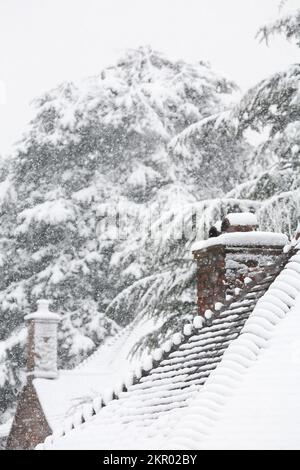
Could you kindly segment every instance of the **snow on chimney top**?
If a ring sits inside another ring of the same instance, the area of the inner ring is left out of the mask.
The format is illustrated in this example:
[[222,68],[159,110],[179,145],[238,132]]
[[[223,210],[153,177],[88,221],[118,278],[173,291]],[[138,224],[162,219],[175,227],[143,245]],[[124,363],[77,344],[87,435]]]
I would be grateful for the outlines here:
[[191,248],[193,253],[198,251],[207,249],[211,247],[220,245],[226,247],[254,247],[281,247],[281,250],[288,242],[288,237],[282,233],[264,232],[241,232],[227,233],[225,232],[218,236],[204,240],[194,242]]
[[250,212],[244,212],[240,213],[230,213],[225,216],[222,222],[221,231],[224,232],[237,232],[254,231],[258,229],[258,223],[256,215]]
[[227,295],[232,295],[236,288],[243,288],[248,279],[253,280],[269,266],[280,266],[284,257],[283,248],[288,242],[287,236],[281,233],[265,232],[257,231],[258,226],[255,214],[249,213],[230,213],[222,221],[222,231],[219,230],[219,226],[215,225],[210,229],[208,240],[196,241],[191,247],[194,257],[197,262],[197,284],[198,314],[203,315],[206,310],[214,308],[215,302],[223,302]]
[[59,322],[60,320],[60,315],[57,314],[50,311],[49,308],[50,301],[45,299],[39,299],[41,300],[37,300],[37,311],[31,314],[29,314],[25,316],[25,320],[39,320]]

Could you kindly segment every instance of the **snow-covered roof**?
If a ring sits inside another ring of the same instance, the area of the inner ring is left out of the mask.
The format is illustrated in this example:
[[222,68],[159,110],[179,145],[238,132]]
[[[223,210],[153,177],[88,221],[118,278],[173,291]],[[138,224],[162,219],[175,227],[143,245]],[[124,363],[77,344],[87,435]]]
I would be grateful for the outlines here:
[[256,232],[241,232],[225,233],[217,237],[210,238],[206,240],[196,241],[192,246],[192,251],[196,251],[204,249],[215,245],[238,246],[251,246],[255,247],[264,246],[285,246],[288,242],[288,237],[285,235],[280,233],[266,232]]
[[185,325],[182,332],[177,333],[171,342],[164,345],[162,349],[156,350],[144,365],[143,370],[136,371],[121,390],[115,390],[115,395],[119,398],[110,401],[101,409],[86,409],[75,417],[71,418],[57,434],[48,438],[43,448],[75,448],[79,449],[96,448],[158,448],[171,432],[174,424],[182,414],[181,410],[188,408],[196,398],[211,372],[216,368],[228,346],[236,339],[260,297],[264,294],[279,272],[274,267],[268,270],[256,283],[247,284],[244,290],[236,294],[235,299],[227,300],[224,304],[216,303],[214,312],[207,311],[204,319],[196,317],[193,324]]
[[78,366],[71,370],[60,370],[58,378],[54,380],[49,380],[40,378],[34,379],[33,383],[38,395],[39,399],[48,422],[54,432],[62,426],[66,419],[70,416],[75,415],[77,411],[82,409],[83,404],[91,406],[93,399],[101,394],[104,400],[111,400],[111,392],[115,384],[126,378],[130,370],[134,367],[138,360],[128,356],[134,344],[145,335],[159,327],[160,325],[150,320],[145,320],[142,322],[136,322],[127,326],[116,336],[105,343],[89,357]]
[[238,339],[231,344],[218,367],[212,374],[185,414],[178,417],[175,430],[167,439],[165,446],[169,448],[261,449],[299,449],[300,421],[300,342],[299,338],[300,326],[300,254],[299,250],[292,258],[257,305]]

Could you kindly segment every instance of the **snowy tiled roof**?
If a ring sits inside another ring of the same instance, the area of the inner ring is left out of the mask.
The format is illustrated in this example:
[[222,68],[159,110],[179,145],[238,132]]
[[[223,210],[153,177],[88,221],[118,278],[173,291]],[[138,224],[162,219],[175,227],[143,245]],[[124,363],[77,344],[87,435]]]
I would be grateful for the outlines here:
[[164,445],[168,448],[265,449],[299,449],[300,421],[300,342],[299,338],[300,324],[300,243],[295,254],[257,305],[238,339],[229,347],[217,369],[212,373],[209,379],[185,414],[179,417],[175,430],[168,438]]
[[61,427],[64,421],[70,416],[75,415],[76,411],[82,409],[82,404],[92,404],[94,398],[101,394],[104,397],[110,397],[112,388],[120,378],[125,377],[128,372],[139,360],[129,356],[130,351],[135,343],[145,335],[159,327],[159,323],[148,320],[141,322],[134,322],[130,324],[125,328],[121,330],[119,334],[110,339],[96,350],[94,353],[72,370],[59,370],[59,377],[55,380],[39,379],[34,379],[33,383],[38,395],[39,399],[48,422],[54,432]]
[[103,404],[100,398],[93,408],[84,410],[65,424],[65,428],[56,436],[48,437],[45,447],[56,448],[96,448],[157,447],[161,445],[156,436],[167,436],[180,413],[181,409],[186,408],[198,394],[211,372],[216,368],[228,346],[236,339],[260,297],[264,294],[281,269],[272,267],[252,284],[247,284],[243,292],[238,292],[235,298],[215,305],[215,312],[206,311],[206,319],[196,317],[193,325],[185,325],[183,331],[175,335],[172,342],[165,345],[162,350],[155,351],[153,355],[144,365],[143,372],[139,371],[129,379],[126,386],[122,386],[124,391],[116,389],[114,393],[118,398],[107,403],[105,407],[99,410]]
[[84,403],[92,402],[92,399],[100,393],[104,393],[107,387],[111,388],[116,379],[116,372],[111,364],[109,369],[107,366],[109,362],[109,357],[116,355],[116,351],[121,348],[127,337],[128,331],[124,329],[121,334],[116,335],[112,340],[108,341],[86,360],[72,370],[60,370],[58,379],[50,380],[39,378],[33,380],[33,384],[37,392],[42,407],[48,422],[54,432],[70,414],[74,414],[77,409]]

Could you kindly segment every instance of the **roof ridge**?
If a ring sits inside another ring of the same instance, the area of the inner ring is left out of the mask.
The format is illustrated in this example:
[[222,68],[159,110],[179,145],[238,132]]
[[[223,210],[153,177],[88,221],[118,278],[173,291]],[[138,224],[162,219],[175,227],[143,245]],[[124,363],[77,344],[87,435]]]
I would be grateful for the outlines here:
[[57,430],[46,438],[43,444],[39,444],[40,448],[50,445],[58,438],[61,438],[74,429],[89,421],[113,400],[118,399],[121,392],[127,392],[129,387],[137,383],[146,376],[173,352],[177,350],[179,346],[188,340],[188,338],[201,329],[210,325],[212,319],[220,315],[227,310],[233,304],[245,299],[246,295],[250,293],[254,286],[258,284],[261,280],[265,278],[265,273],[260,273],[255,275],[253,279],[246,277],[244,283],[244,289],[236,288],[234,294],[229,296],[222,302],[216,302],[214,306],[214,310],[206,310],[203,317],[199,315],[195,316],[192,321],[182,326],[179,331],[173,334],[171,339],[162,344],[162,346],[153,350],[135,369],[129,372],[127,377],[122,380],[120,384],[115,386],[103,396],[103,394],[94,399],[90,404],[83,405],[81,409],[73,414],[71,418],[66,419],[61,429]]
[[[195,449],[195,442],[199,447],[199,439],[208,435],[209,431],[218,419],[225,401],[231,390],[235,388],[240,378],[245,372],[249,366],[257,357],[269,338],[270,333],[294,304],[296,296],[287,283],[279,279],[285,276],[287,269],[292,270],[300,280],[300,257],[297,252],[300,248],[300,244],[294,246],[289,257],[283,269],[275,279],[267,291],[258,301],[256,305],[256,314],[248,319],[240,334],[227,350],[207,385],[205,392],[205,410],[201,403],[201,396],[196,399],[183,419],[183,425],[177,428],[169,440],[173,448]],[[289,302],[282,302],[282,296],[279,291],[289,298]],[[224,370],[233,372],[226,375],[226,381],[224,381]],[[272,300],[274,296],[277,300],[276,306]],[[200,419],[205,412],[205,419]],[[190,436],[182,439],[183,435]],[[238,368],[234,366],[238,364]],[[209,410],[213,409],[213,413]]]

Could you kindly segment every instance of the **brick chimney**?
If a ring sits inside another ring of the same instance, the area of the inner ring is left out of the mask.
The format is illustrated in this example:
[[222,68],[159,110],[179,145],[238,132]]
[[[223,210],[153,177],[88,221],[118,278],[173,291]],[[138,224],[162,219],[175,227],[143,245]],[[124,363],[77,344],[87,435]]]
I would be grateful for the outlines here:
[[255,275],[262,273],[267,266],[281,265],[285,258],[283,247],[287,244],[288,240],[286,236],[282,234],[257,231],[258,225],[255,214],[249,213],[233,213],[227,215],[223,220],[221,226],[221,234],[218,235],[220,226],[210,232],[210,239],[203,241],[195,242],[192,248],[194,258],[197,262],[197,287],[198,309],[199,315],[204,315],[205,310],[213,309],[216,302],[223,302],[227,295],[231,295],[237,288],[244,288],[246,278],[255,279]]
[[26,315],[25,318],[28,328],[27,359],[27,373],[29,377],[40,378],[47,378],[52,379],[57,378],[58,374],[57,369],[57,327],[61,317],[57,314],[49,311],[49,300],[42,299],[37,301],[37,311],[34,313]]

